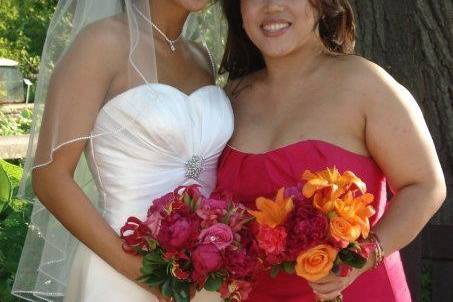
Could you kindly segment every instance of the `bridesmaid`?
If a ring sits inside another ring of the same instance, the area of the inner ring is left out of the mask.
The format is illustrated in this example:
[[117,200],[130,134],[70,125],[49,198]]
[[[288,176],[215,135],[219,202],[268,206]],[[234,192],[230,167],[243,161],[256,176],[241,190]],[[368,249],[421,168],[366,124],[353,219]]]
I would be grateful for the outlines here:
[[[446,197],[445,181],[432,139],[420,110],[411,94],[378,65],[352,54],[355,40],[355,28],[352,9],[347,0],[228,0],[223,3],[230,28],[226,52],[222,65],[224,71],[229,73],[228,91],[232,100],[235,113],[235,132],[221,159],[217,192],[231,192],[236,199],[253,208],[255,198],[259,196],[273,197],[279,187],[296,185],[305,169],[316,171],[335,166],[341,171],[352,170],[366,182],[369,192],[375,195],[374,207],[378,211],[372,218],[372,231],[378,238],[385,257],[382,262],[375,263],[373,256],[363,269],[356,269],[347,277],[337,277],[332,274],[318,282],[309,283],[296,276],[282,273],[274,280],[264,273],[251,295],[249,302],[263,302],[280,301],[291,302],[314,301],[316,296],[324,300],[335,298],[342,293],[345,301],[391,301],[405,302],[411,300],[398,250],[410,243],[439,208]],[[394,196],[387,201],[387,183]]]

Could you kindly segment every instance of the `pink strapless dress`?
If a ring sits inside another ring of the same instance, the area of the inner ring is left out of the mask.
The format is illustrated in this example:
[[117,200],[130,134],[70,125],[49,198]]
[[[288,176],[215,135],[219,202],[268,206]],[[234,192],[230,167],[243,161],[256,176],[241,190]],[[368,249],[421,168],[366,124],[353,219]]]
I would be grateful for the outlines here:
[[[292,186],[300,181],[302,173],[307,169],[316,171],[335,166],[340,172],[351,170],[367,184],[368,192],[375,195],[374,206],[377,212],[370,223],[375,224],[382,216],[386,209],[387,201],[386,180],[381,170],[371,158],[351,152],[333,144],[318,140],[305,140],[269,152],[258,154],[248,154],[227,146],[222,155],[219,163],[217,193],[224,192],[231,194],[236,200],[244,203],[247,207],[254,208],[257,196],[273,197],[279,188],[283,186]],[[403,302],[411,301],[411,296],[407,284],[399,252],[395,252],[385,258],[384,262],[376,269],[363,274],[343,292],[345,302],[390,302],[394,301]],[[307,282],[298,276],[281,273],[274,279],[267,274],[261,274],[248,301],[253,302],[310,302],[315,301],[315,297]]]

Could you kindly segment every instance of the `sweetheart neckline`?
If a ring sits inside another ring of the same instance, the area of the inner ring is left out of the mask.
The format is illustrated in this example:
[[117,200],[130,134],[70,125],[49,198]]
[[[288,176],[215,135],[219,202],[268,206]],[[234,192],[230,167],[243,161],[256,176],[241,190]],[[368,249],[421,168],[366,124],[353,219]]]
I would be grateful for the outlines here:
[[203,90],[210,88],[216,88],[223,91],[223,90],[220,86],[212,84],[202,86],[196,89],[190,93],[188,94],[180,89],[174,86],[168,84],[160,83],[145,83],[128,89],[116,95],[108,101],[103,105],[102,109],[109,104],[113,102],[114,103],[121,99],[121,97],[141,88],[149,86],[154,86],[168,88],[179,93],[183,95],[187,98],[189,98]]
[[342,151],[350,154],[370,161],[375,161],[369,156],[365,155],[352,151],[333,143],[320,139],[304,139],[299,141],[292,143],[279,147],[263,152],[253,153],[242,151],[234,147],[229,144],[226,145],[226,147],[235,152],[241,154],[249,156],[266,156],[271,154],[280,152],[285,149],[292,148],[301,145],[301,146],[306,144],[313,143],[318,143],[329,146]]

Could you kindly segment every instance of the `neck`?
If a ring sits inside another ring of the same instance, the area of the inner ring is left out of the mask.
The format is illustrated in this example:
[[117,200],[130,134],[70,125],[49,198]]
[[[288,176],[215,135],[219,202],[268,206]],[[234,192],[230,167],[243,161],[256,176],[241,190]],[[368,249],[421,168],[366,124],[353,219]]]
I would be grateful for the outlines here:
[[324,54],[322,45],[318,43],[307,43],[307,44],[287,55],[280,57],[268,57],[264,56],[264,59],[266,67],[266,77],[268,82],[277,84],[282,83],[289,83],[289,81],[306,76],[313,72],[319,64]]
[[153,22],[168,38],[172,40],[177,39],[180,35],[183,29],[184,24],[190,12],[174,2],[169,0],[150,0],[150,4],[151,14]]

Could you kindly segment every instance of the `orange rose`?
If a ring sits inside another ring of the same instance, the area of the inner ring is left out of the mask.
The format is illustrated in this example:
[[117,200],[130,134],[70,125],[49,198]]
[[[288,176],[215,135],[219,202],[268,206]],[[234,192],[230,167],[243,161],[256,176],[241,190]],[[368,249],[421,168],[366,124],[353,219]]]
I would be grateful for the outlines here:
[[337,250],[329,245],[322,244],[308,250],[308,251],[302,253],[298,256],[296,265],[295,269],[297,275],[304,278],[309,281],[314,282],[323,278],[329,274],[332,268],[338,252]]
[[353,242],[359,238],[361,233],[361,229],[360,225],[351,223],[343,217],[338,216],[331,219],[330,224],[330,228],[331,234],[336,240],[345,241],[349,243]]

